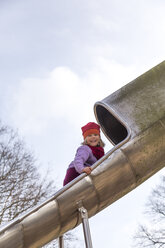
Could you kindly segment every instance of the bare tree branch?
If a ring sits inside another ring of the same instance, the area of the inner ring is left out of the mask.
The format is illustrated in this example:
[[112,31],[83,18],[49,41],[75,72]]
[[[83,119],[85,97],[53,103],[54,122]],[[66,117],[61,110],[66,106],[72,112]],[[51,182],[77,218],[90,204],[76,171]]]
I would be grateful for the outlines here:
[[2,126],[0,121],[0,224],[4,223],[16,217],[30,208],[34,206],[45,199],[55,191],[55,187],[52,181],[50,183],[46,174],[44,180],[42,180],[36,165],[36,161],[32,153],[27,150],[23,141],[19,139],[18,134],[10,128],[6,126]]
[[146,205],[146,209],[145,213],[149,218],[149,225],[140,225],[138,231],[134,237],[134,239],[136,242],[135,247],[141,247],[160,248],[165,247],[165,177],[164,175],[161,179],[161,183],[153,190]]
[[[12,220],[41,202],[47,198],[55,192],[55,187],[53,182],[49,180],[47,172],[46,171],[43,180],[39,173],[34,155],[26,149],[24,142],[20,140],[17,133],[7,126],[3,126],[0,121],[0,224],[3,224],[11,220]],[[75,240],[75,236],[71,234],[66,234],[66,240]],[[49,244],[49,248],[57,246],[57,242],[54,241]],[[69,245],[66,246],[69,247]]]

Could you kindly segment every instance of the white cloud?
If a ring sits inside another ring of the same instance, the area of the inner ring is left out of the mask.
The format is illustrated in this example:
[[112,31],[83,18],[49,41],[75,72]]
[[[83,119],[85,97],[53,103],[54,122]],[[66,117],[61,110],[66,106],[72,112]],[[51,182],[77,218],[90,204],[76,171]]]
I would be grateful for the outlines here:
[[106,60],[102,58],[98,58],[95,62],[95,64],[91,70],[83,77],[81,77],[69,68],[65,67],[58,67],[56,68],[48,74],[47,78],[28,78],[21,81],[17,90],[14,96],[14,103],[12,107],[12,118],[16,126],[25,132],[32,133],[40,133],[44,129],[48,127],[50,121],[64,118],[74,126],[79,125],[93,118],[93,107],[95,102],[101,100],[134,78],[136,72],[133,67],[126,67],[111,61]]

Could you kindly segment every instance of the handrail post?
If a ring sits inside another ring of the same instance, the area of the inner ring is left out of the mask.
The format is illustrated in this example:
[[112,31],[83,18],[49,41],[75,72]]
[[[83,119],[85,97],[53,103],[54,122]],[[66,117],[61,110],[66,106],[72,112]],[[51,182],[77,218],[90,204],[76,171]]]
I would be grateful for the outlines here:
[[85,240],[86,248],[92,248],[93,246],[92,247],[92,242],[90,230],[88,218],[88,213],[86,209],[82,206],[77,209],[79,210],[81,217],[83,226],[84,236]]
[[64,240],[63,236],[60,236],[58,240],[59,240],[59,248],[64,248]]

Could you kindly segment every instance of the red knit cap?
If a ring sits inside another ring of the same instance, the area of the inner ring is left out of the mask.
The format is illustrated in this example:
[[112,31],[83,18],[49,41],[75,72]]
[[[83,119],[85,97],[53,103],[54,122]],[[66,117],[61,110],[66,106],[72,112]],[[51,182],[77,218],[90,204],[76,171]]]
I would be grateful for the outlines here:
[[82,133],[84,137],[84,140],[88,135],[92,134],[96,134],[100,135],[100,126],[97,124],[93,122],[90,122],[88,123],[84,126],[80,129],[82,129]]

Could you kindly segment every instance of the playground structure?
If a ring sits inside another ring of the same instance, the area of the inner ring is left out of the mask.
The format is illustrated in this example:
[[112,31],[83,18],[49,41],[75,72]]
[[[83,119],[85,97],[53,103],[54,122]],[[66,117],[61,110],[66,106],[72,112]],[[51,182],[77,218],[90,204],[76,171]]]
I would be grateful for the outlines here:
[[105,135],[114,146],[109,152],[92,166],[94,171],[89,175],[83,174],[64,187],[49,199],[0,229],[0,247],[7,248],[35,248],[40,247],[54,239],[60,237],[59,247],[64,247],[62,235],[68,231],[83,223],[86,247],[91,248],[92,246],[88,222],[88,217],[92,217],[111,204],[138,186],[162,168],[164,167],[165,159],[165,61],[153,68],[115,92],[101,101],[96,103],[94,107],[95,116]]

